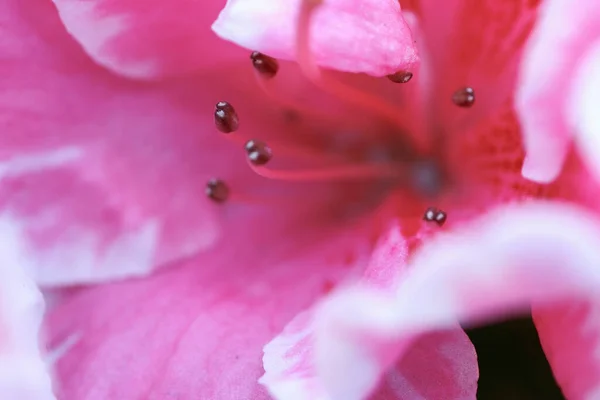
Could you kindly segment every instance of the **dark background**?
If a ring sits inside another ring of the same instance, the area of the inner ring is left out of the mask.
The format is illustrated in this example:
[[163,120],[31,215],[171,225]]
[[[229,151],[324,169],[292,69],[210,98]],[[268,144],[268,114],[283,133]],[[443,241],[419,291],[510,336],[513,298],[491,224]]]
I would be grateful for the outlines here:
[[513,400],[530,399],[561,400],[565,399],[555,381],[540,344],[532,319],[528,317],[523,317],[478,328],[466,330],[477,351],[479,363],[480,374],[477,398],[481,400]]

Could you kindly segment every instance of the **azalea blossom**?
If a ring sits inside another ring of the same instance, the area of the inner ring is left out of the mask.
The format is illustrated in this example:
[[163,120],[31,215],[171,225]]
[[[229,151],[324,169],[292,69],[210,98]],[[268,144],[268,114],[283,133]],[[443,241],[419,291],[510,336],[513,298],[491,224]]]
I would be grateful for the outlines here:
[[[2,65],[2,119],[5,128],[0,149],[1,216],[15,244],[1,250],[4,263],[23,269],[5,276],[23,290],[7,315],[2,297],[2,341],[10,351],[2,368],[16,356],[32,365],[19,380],[2,374],[0,382],[18,383],[14,389],[39,388],[32,398],[88,399],[99,398],[302,399],[475,398],[478,374],[475,351],[459,323],[498,313],[533,300],[545,302],[567,293],[588,294],[598,282],[593,270],[598,237],[596,217],[580,207],[593,205],[597,191],[575,154],[567,160],[559,178],[551,186],[530,182],[521,176],[524,154],[512,101],[523,46],[536,20],[537,2],[523,1],[507,4],[491,1],[408,2],[327,0],[323,2],[230,0],[227,4],[178,0],[168,10],[159,1],[113,0],[7,0],[0,8],[6,61]],[[42,286],[47,300],[41,355],[31,335],[20,345],[4,340],[5,332],[39,332],[40,313],[37,293],[30,279]],[[549,336],[568,314],[553,315],[540,307],[538,315]],[[592,371],[583,386],[567,377],[560,381],[566,393],[589,393]],[[563,357],[562,336],[547,341],[551,361]],[[10,319],[21,306],[31,313],[29,318]],[[23,245],[17,260],[8,257]],[[543,198],[550,202],[529,203],[531,198]],[[581,243],[572,232],[583,232]]]

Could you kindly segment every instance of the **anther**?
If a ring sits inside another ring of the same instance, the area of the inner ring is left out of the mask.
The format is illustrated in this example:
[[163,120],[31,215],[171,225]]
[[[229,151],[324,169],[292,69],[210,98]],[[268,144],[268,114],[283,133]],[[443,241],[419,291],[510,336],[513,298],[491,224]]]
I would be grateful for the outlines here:
[[259,140],[252,139],[246,143],[245,148],[249,160],[252,164],[256,166],[260,166],[264,165],[270,161],[272,157],[272,151],[270,147],[265,143]]
[[429,207],[425,212],[423,218],[424,221],[431,222],[435,222],[437,225],[442,226],[445,222],[447,218],[447,213],[434,207]]
[[275,59],[259,52],[255,51],[251,53],[250,57],[253,66],[260,76],[267,79],[272,78],[277,74],[279,67],[278,61]]
[[237,130],[239,126],[239,121],[238,116],[235,110],[232,105],[224,101],[220,101],[215,105],[214,119],[216,128],[223,133],[231,133]]
[[229,188],[226,183],[219,179],[213,178],[208,181],[205,188],[205,192],[208,198],[218,203],[222,203],[226,201],[229,197],[230,192]]
[[391,81],[395,83],[406,83],[410,81],[413,76],[413,73],[406,71],[399,71],[393,74],[387,75],[387,78]]
[[442,226],[445,222],[447,218],[447,216],[446,212],[439,210],[438,211],[434,219],[435,219],[435,222],[440,226]]
[[475,96],[473,88],[469,87],[465,87],[455,91],[452,97],[452,100],[454,104],[461,107],[466,107],[464,108],[470,107],[474,104],[475,100]]

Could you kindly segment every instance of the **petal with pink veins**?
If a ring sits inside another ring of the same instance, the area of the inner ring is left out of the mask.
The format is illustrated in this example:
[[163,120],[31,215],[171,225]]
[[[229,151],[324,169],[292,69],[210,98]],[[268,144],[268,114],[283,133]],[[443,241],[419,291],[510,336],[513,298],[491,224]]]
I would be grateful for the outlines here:
[[[398,0],[326,0],[318,7],[310,28],[310,46],[315,62],[321,66],[347,72],[362,72],[376,76],[382,76],[402,70],[414,70],[418,57],[410,30],[403,18]],[[299,13],[303,0],[289,0],[274,2],[267,0],[228,0],[227,4],[213,25],[213,30],[220,36],[248,49],[260,51],[273,57],[289,60],[295,60]]]
[[73,342],[55,364],[61,399],[123,398],[234,399],[268,399],[267,392],[256,382],[262,373],[261,349],[295,314],[328,291],[352,266],[333,261],[328,265],[321,261],[350,249],[359,242],[349,238],[350,242],[331,241],[326,248],[316,252],[303,252],[289,260],[270,262],[257,251],[251,257],[240,257],[235,250],[227,246],[140,280],[100,285],[91,288],[67,292],[64,297],[50,312],[46,320],[49,334],[48,346],[52,350],[66,342]]
[[[475,350],[465,333],[458,326],[421,335],[409,347],[404,358],[395,364],[393,359],[383,377],[371,363],[355,364],[353,368],[329,364],[326,372],[318,375],[315,363],[315,329],[321,306],[317,305],[298,316],[288,324],[282,333],[265,347],[263,361],[266,372],[260,381],[276,399],[320,400],[339,399],[349,400],[366,398],[373,388],[372,384],[381,383],[371,398],[375,400],[394,399],[474,399],[477,388],[478,370]],[[363,285],[383,295],[390,295],[398,286],[407,272],[408,242],[395,224],[383,236],[360,280]],[[347,347],[338,351],[359,354],[368,348]],[[326,385],[328,377],[337,381],[335,388]],[[377,309],[371,309],[370,313],[377,314]],[[343,370],[339,374],[334,369]],[[348,313],[355,312],[347,308]],[[348,342],[341,341],[340,346]],[[373,373],[377,375],[373,381]]]
[[453,231],[433,237],[414,255],[406,275],[391,296],[364,285],[339,291],[326,301],[316,314],[316,337],[314,353],[317,374],[332,399],[347,398],[349,384],[364,390],[373,389],[386,371],[406,354],[414,340],[424,332],[450,328],[458,322],[465,324],[481,323],[526,310],[532,303],[539,305],[563,299],[574,294],[591,296],[600,286],[600,254],[597,250],[600,245],[600,223],[594,215],[570,205],[532,202],[502,207]]
[[[514,0],[508,1],[486,0],[445,0],[442,6],[439,0],[400,0],[403,9],[413,11],[419,20],[419,25],[423,33],[423,39],[418,42],[420,54],[435,79],[427,94],[434,109],[434,114],[448,130],[448,125],[461,130],[492,113],[512,97],[515,88],[518,68],[525,41],[529,34],[536,19],[539,0]],[[451,100],[454,93],[464,87],[472,87],[475,94],[475,102],[471,108],[459,108]]]
[[[569,150],[572,136],[580,137],[584,156],[588,158],[592,150],[587,147],[598,141],[591,136],[600,134],[596,129],[598,125],[589,122],[589,109],[595,105],[594,99],[598,99],[598,82],[589,73],[590,68],[597,64],[597,44],[600,39],[600,3],[594,0],[581,1],[575,6],[569,0],[548,0],[542,7],[540,19],[531,36],[527,45],[520,73],[520,83],[517,94],[517,108],[519,112],[523,130],[524,142],[527,154],[522,172],[525,177],[543,183],[554,180],[560,172]],[[592,63],[587,66],[579,64]],[[592,166],[597,167],[596,161]]]
[[44,309],[44,302],[41,294],[32,280],[21,266],[21,260],[26,251],[14,233],[14,227],[7,218],[2,218],[0,222],[0,398],[10,400],[24,399],[31,400],[51,400],[55,398],[52,392],[51,380],[45,363],[40,352],[39,343],[40,328]]
[[176,0],[169,2],[168,6],[161,0],[144,1],[132,0],[53,0],[67,29],[97,63],[121,75],[133,78],[149,79],[192,72],[220,65],[240,57],[244,53],[234,46],[216,37],[210,30],[210,26],[225,2],[214,0],[199,1],[189,0]]

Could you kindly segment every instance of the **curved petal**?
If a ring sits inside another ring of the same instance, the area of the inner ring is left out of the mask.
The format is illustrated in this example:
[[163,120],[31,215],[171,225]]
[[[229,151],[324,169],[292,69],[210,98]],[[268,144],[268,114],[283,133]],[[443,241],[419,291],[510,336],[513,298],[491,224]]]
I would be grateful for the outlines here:
[[0,397],[6,399],[51,400],[55,398],[52,392],[50,376],[39,350],[39,336],[44,304],[41,294],[31,279],[21,267],[21,258],[25,252],[21,243],[17,241],[13,231],[14,227],[8,220],[3,218],[0,222]]
[[[520,83],[517,95],[517,106],[522,124],[527,156],[522,172],[525,177],[540,182],[549,182],[556,178],[560,172],[568,151],[572,134],[578,134],[577,128],[585,128],[579,123],[572,124],[568,117],[569,100],[572,96],[573,86],[581,72],[578,65],[594,43],[600,39],[600,4],[593,0],[580,1],[575,7],[569,0],[550,0],[544,3],[540,20],[529,40],[520,73]],[[578,108],[585,107],[578,102],[586,99],[578,97],[573,105]]]
[[296,313],[322,294],[352,267],[343,262],[324,264],[322,260],[350,249],[350,245],[335,241],[317,253],[304,254],[296,259],[278,263],[269,262],[265,257],[259,259],[239,257],[237,253],[226,255],[231,250],[224,247],[210,255],[199,257],[141,280],[98,286],[68,294],[51,312],[47,320],[51,349],[70,339],[73,343],[56,363],[56,372],[60,386],[61,399],[109,398],[248,399],[268,399],[267,393],[256,381],[262,372],[260,360],[262,346]]
[[147,79],[187,73],[202,69],[215,67],[241,58],[248,59],[239,48],[216,37],[210,29],[210,25],[224,5],[224,1],[214,0],[197,1],[189,0],[172,0],[167,7],[161,0],[144,1],[132,0],[53,0],[59,12],[60,17],[66,28],[96,62],[114,72],[127,77]]
[[524,205],[502,207],[454,232],[434,237],[418,251],[410,264],[411,269],[398,287],[394,296],[384,295],[366,287],[351,288],[333,295],[320,310],[317,316],[315,357],[317,361],[317,371],[329,393],[338,394],[334,399],[342,399],[349,380],[353,382],[359,377],[361,387],[373,388],[384,372],[409,349],[412,342],[423,332],[451,327],[458,321],[466,324],[479,323],[526,309],[531,303],[541,304],[557,300],[574,293],[588,295],[596,292],[600,286],[600,255],[597,250],[600,243],[600,223],[592,214],[568,205],[532,202]]
[[575,133],[575,142],[584,161],[595,178],[600,182],[600,120],[597,116],[597,108],[600,101],[600,67],[600,35],[584,56],[574,74],[575,76],[570,99],[567,110],[567,118]]
[[[379,387],[371,399],[449,399],[474,398],[477,387],[478,372],[475,351],[467,336],[459,327],[422,336],[413,343],[402,360],[389,368],[381,379]],[[340,399],[348,400],[365,398],[371,388],[364,385],[364,378],[370,377],[370,364],[356,365],[351,374],[344,377],[335,392],[328,392],[316,371],[314,351],[317,306],[299,315],[287,325],[283,332],[265,347],[263,359],[265,374],[260,381],[276,399],[308,399],[313,400]],[[406,273],[406,262],[409,252],[409,243],[395,224],[385,234],[378,245],[367,268],[363,271],[361,282],[365,286],[383,293],[389,293],[395,289]],[[329,368],[338,368],[335,364]]]
[[[310,44],[315,61],[321,66],[349,72],[362,72],[376,76],[382,76],[402,70],[412,70],[418,58],[410,30],[403,18],[398,1],[391,0],[326,0],[315,12],[314,22],[311,26]],[[268,0],[228,0],[226,6],[213,25],[213,30],[220,36],[249,49],[260,51],[274,57],[287,60],[295,60],[297,22],[300,6],[303,0],[287,0],[274,3]]]
[[576,298],[545,306],[534,307],[532,311],[534,320],[542,346],[552,368],[556,379],[567,399],[576,400],[593,399],[600,396],[600,363],[598,356],[600,349],[600,303],[597,297],[587,300]]

